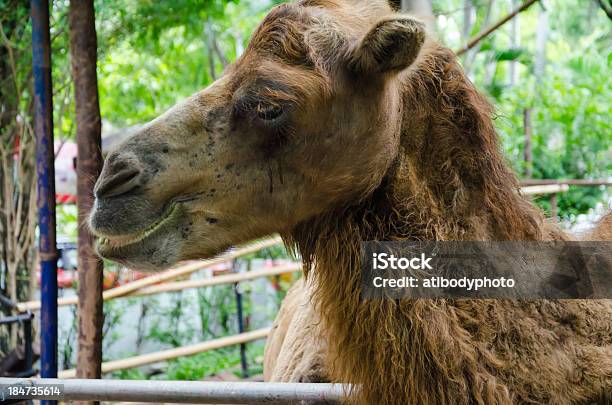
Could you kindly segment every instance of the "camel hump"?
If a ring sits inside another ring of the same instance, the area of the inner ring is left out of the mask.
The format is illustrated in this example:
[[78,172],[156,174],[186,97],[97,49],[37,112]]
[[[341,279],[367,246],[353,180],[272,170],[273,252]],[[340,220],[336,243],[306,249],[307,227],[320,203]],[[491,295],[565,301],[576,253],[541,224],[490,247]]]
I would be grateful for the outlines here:
[[587,233],[582,239],[588,241],[612,241],[612,211],[610,211],[601,218],[597,223],[591,232]]

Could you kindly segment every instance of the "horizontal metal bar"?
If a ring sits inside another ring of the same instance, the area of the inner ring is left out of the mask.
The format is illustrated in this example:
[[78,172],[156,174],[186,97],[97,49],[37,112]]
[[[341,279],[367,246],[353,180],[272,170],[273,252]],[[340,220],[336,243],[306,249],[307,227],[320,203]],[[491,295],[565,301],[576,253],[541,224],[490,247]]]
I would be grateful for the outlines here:
[[39,379],[0,378],[0,387],[13,386],[20,385],[26,387],[47,386],[51,384],[60,386],[61,396],[39,396],[34,399],[114,401],[133,402],[225,404],[271,404],[294,403],[298,401],[317,401],[340,402],[349,388],[349,385],[321,383],[274,383],[252,382],[216,382],[137,380]]
[[31,320],[34,316],[33,313],[27,312],[25,313],[19,314],[2,318],[0,318],[0,324],[8,324],[27,321]]
[[4,295],[0,293],[0,305],[3,306],[8,309],[17,309],[17,303],[16,303]]

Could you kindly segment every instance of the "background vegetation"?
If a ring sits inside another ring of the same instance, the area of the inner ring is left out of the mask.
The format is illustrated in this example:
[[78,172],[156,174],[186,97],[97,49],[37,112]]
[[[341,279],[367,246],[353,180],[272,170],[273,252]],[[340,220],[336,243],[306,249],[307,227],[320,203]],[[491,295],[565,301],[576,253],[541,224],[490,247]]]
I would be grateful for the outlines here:
[[[495,103],[497,114],[495,121],[508,160],[522,177],[529,172],[532,178],[608,178],[612,176],[611,67],[612,34],[610,20],[596,0],[542,0],[466,53],[461,60],[471,79]],[[254,28],[276,0],[96,0],[98,43],[98,72],[103,131],[107,133],[143,123],[212,82],[244,49]],[[24,300],[35,294],[35,226],[34,195],[32,113],[31,36],[28,0],[0,0],[0,278],[0,290],[14,300]],[[131,305],[139,305],[145,324],[141,337],[169,347],[235,332],[235,324],[229,315],[234,311],[226,291],[220,290],[213,295],[197,296],[200,327],[192,330],[172,330],[172,322],[182,317],[187,298],[179,294],[161,304],[146,301],[124,305],[106,304],[105,346],[116,342],[121,315]],[[519,4],[519,0],[432,0],[439,40],[456,50],[471,37]],[[70,72],[68,29],[68,0],[54,0],[52,4],[52,30],[55,139],[73,139],[75,132],[73,90]],[[227,366],[234,367],[238,364],[237,350],[232,349],[173,362],[159,378],[199,379]],[[606,207],[611,197],[605,187],[573,188],[559,197],[559,215],[568,222],[597,206]],[[76,209],[72,206],[58,207],[60,234],[76,235]],[[525,164],[524,110],[531,112],[533,163]],[[65,367],[71,366],[74,325],[65,330],[66,345],[61,349]],[[260,362],[261,346],[253,345],[249,353],[252,362]],[[152,376],[141,370],[122,373],[121,377]],[[4,352],[10,343],[7,339],[0,339],[0,352]],[[271,250],[263,255],[284,256],[284,252]],[[547,199],[537,200],[545,210],[549,208]],[[208,333],[207,322],[215,324],[214,333]]]

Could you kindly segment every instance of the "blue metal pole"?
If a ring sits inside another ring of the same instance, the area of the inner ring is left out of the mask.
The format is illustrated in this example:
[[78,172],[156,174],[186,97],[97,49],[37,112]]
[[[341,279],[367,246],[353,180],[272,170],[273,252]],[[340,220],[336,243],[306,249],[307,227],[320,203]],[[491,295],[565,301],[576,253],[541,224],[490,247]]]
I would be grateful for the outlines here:
[[[34,120],[37,143],[36,147],[38,199],[37,204],[39,212],[39,248],[42,277],[41,283],[41,378],[57,378],[57,264],[55,209],[54,160],[52,107],[51,55],[49,22],[49,0],[31,0],[31,6],[33,63],[35,114]],[[54,405],[57,401],[42,401],[43,404]]]

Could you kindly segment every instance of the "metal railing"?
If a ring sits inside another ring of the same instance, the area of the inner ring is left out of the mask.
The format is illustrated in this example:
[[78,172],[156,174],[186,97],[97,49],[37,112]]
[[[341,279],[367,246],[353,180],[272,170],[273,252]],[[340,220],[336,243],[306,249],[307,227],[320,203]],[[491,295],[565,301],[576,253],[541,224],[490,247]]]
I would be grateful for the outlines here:
[[[13,396],[5,395],[18,390],[11,387],[23,387],[22,394],[16,396],[25,399],[63,400],[67,401],[78,400],[136,402],[173,403],[244,404],[277,404],[315,401],[329,403],[339,403],[350,390],[350,385],[322,383],[274,383],[252,382],[217,382],[130,380],[42,379],[8,378],[0,378],[0,388],[7,399],[18,399]],[[35,390],[27,390],[28,387],[40,387],[41,395],[34,397],[25,396],[26,392],[35,392]],[[58,389],[48,390],[46,394],[43,389],[53,386]]]
[[[17,360],[21,360],[19,356],[23,355],[23,363],[22,370],[17,372],[13,372],[11,376],[18,377],[30,377],[37,374],[37,370],[33,369],[34,357],[32,327],[32,321],[35,315],[31,312],[27,311],[13,315],[8,315],[0,319],[0,325],[6,325],[19,324],[23,329],[23,353],[17,352],[18,356]],[[1,294],[0,295],[0,307],[9,314],[17,309],[17,304],[8,298]],[[4,370],[5,374],[8,370]]]

